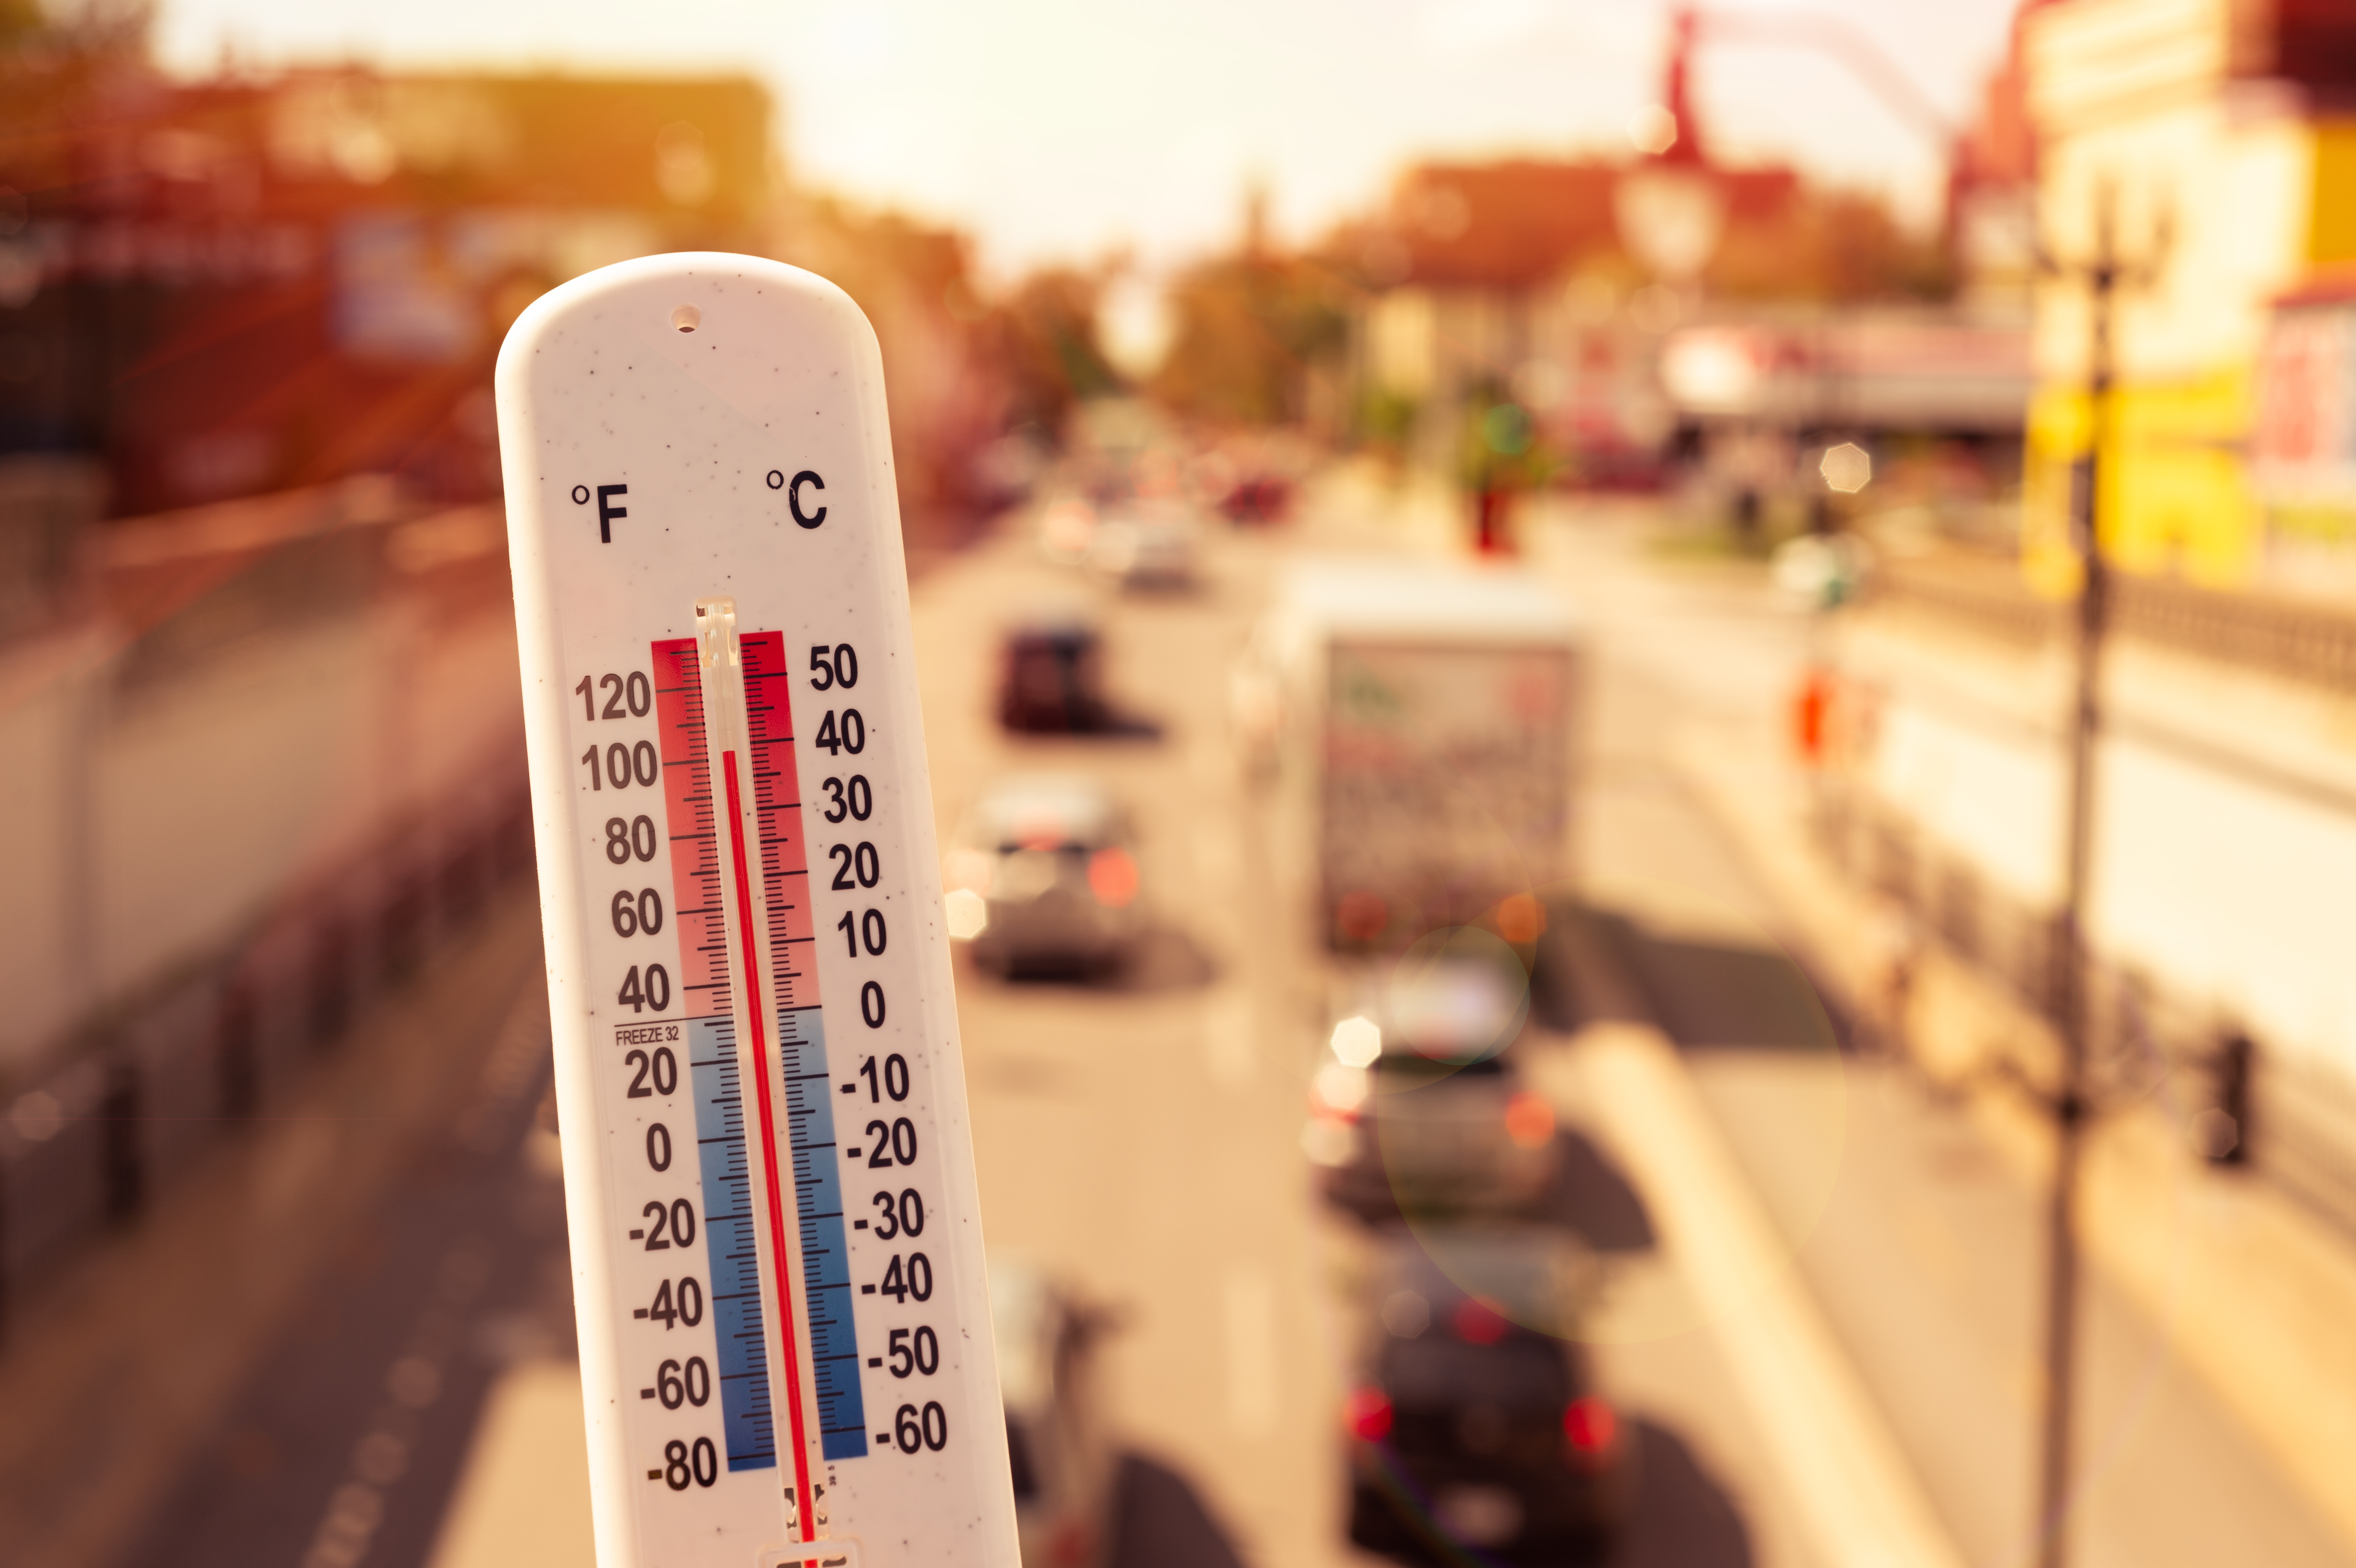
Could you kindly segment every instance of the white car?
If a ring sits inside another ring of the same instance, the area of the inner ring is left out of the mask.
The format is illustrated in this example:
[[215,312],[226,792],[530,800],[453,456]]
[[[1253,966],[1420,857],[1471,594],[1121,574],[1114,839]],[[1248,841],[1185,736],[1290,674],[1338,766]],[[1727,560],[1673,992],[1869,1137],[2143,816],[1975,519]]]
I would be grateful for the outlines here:
[[1089,534],[1085,552],[1086,567],[1094,574],[1124,589],[1178,589],[1192,585],[1197,576],[1201,528],[1194,516],[1180,508],[1134,507],[1105,515]]
[[1124,959],[1141,930],[1140,876],[1128,815],[1105,784],[1083,774],[1033,774],[1006,778],[991,787],[967,815],[945,859],[943,875],[951,939],[969,943],[976,962],[1012,975],[1090,975],[1113,969]]
[[1110,1326],[1104,1314],[1081,1306],[1028,1262],[995,1254],[989,1261],[990,1290],[1022,1559],[1027,1568],[1084,1568],[1105,1561],[1118,1467],[1096,1385],[1096,1343]]
[[1553,1184],[1560,1159],[1552,1105],[1526,1083],[1508,1050],[1527,1021],[1527,983],[1509,949],[1495,942],[1494,954],[1461,935],[1454,950],[1405,959],[1383,987],[1337,1020],[1312,1088],[1312,1117],[1304,1132],[1304,1148],[1323,1171],[1322,1188],[1331,1201],[1370,1219],[1394,1212],[1515,1212],[1540,1204]]

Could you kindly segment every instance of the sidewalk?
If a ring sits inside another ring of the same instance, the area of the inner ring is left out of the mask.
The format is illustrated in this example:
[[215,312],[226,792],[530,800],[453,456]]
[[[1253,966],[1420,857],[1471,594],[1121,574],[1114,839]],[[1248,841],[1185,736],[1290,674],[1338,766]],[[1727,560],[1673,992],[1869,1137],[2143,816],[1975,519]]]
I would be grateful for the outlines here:
[[[2092,1263],[2156,1323],[2172,1326],[2176,1350],[2348,1544],[2356,1549],[2356,1245],[2261,1177],[2211,1167],[2196,1158],[2161,1109],[2146,1103],[2098,1125],[2088,1143],[2080,1221]],[[1699,720],[1683,737],[1676,759],[1691,786],[1741,848],[1790,921],[1792,944],[1853,1014],[1873,1015],[1881,913],[1869,897],[1834,874],[1807,842],[1804,776],[1775,747],[1775,727]],[[2046,1026],[1979,973],[1932,944],[1915,965],[1908,1019],[1909,1051],[1933,1083],[1965,1099],[1976,1124],[2023,1180],[2042,1182],[2050,1170],[2051,1135],[2027,1097],[1981,1076],[1998,1051],[2015,1060],[2050,1060],[2058,1048]]]

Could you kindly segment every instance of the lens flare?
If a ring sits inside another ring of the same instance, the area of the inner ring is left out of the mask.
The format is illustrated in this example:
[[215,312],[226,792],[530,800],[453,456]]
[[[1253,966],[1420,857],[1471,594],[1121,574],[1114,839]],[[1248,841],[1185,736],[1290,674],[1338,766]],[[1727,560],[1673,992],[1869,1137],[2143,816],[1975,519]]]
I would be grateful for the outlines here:
[[944,911],[948,933],[953,941],[968,941],[979,936],[987,929],[989,919],[987,901],[980,893],[967,889],[950,891],[945,897]]
[[1333,1055],[1343,1065],[1362,1069],[1371,1066],[1381,1054],[1382,1037],[1379,1026],[1363,1016],[1355,1016],[1342,1020],[1335,1025],[1329,1042]]
[[1320,1106],[1346,1117],[1355,1117],[1368,1097],[1370,1087],[1366,1069],[1333,1061],[1321,1069],[1313,1082],[1313,1094]]

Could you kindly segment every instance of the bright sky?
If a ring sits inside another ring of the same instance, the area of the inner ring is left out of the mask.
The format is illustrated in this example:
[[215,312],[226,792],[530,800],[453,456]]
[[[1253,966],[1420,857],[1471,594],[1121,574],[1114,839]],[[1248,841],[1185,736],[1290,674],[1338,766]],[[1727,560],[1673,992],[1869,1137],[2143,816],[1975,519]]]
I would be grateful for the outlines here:
[[[1657,94],[1667,8],[1663,0],[161,0],[157,44],[169,67],[208,72],[230,51],[247,65],[364,59],[385,66],[755,72],[777,92],[787,155],[798,179],[970,229],[1000,276],[1044,260],[1086,260],[1121,245],[1154,269],[1233,238],[1248,183],[1265,185],[1279,233],[1302,238],[1376,200],[1399,165],[1419,156],[1622,149],[1629,116]],[[1729,42],[1705,45],[1697,72],[1700,101],[1720,148],[1736,158],[1791,160],[1826,178],[1884,190],[1919,219],[1934,209],[1943,169],[1930,146],[1837,62],[1800,48]],[[2003,48],[2013,0],[1804,0],[1864,33],[1949,119],[1963,119]],[[1790,10],[1769,0],[1714,0],[1728,11]]]

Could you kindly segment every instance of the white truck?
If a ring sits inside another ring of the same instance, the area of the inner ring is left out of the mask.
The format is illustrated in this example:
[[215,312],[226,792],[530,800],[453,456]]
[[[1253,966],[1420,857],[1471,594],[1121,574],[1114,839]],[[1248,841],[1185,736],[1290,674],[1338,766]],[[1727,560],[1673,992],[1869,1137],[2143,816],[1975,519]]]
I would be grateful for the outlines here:
[[1394,949],[1432,930],[1483,920],[1511,896],[1540,894],[1569,879],[1582,640],[1576,614],[1558,593],[1523,571],[1403,558],[1346,558],[1306,561],[1290,571],[1237,677],[1234,702],[1248,756],[1280,777],[1286,842],[1310,849],[1303,886],[1323,939],[1339,950]]

